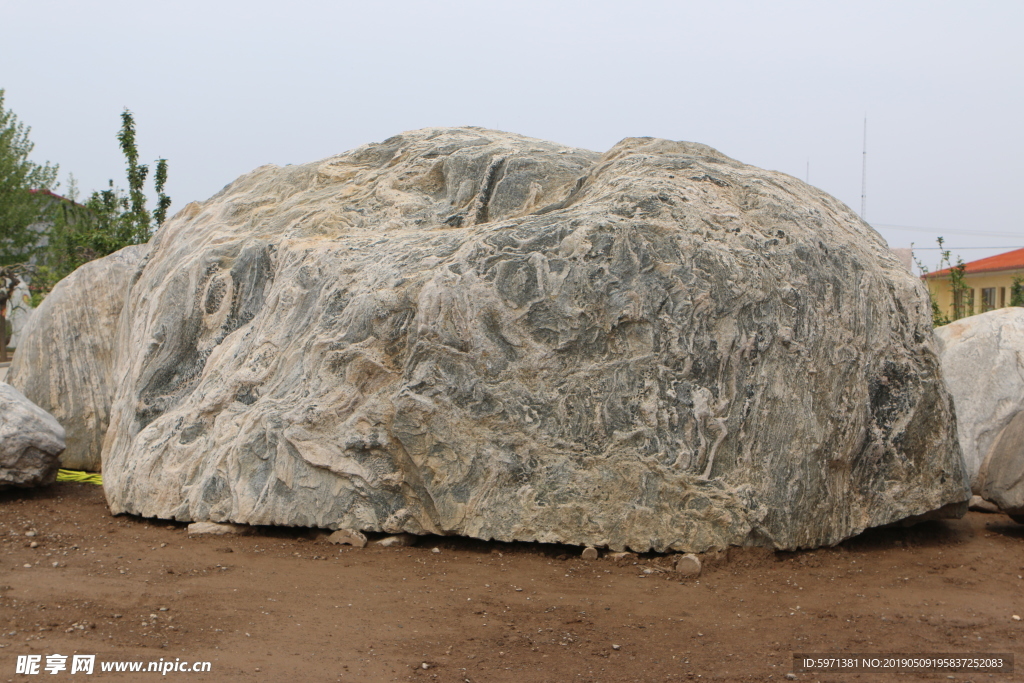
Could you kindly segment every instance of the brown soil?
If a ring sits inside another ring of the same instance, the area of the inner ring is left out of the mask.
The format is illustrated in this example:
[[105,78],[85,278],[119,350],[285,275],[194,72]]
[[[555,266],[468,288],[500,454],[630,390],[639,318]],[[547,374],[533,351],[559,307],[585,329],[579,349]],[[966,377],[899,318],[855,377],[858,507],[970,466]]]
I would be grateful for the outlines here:
[[[210,661],[211,673],[167,673],[167,680],[362,681],[780,681],[793,671],[792,653],[1012,653],[1018,649],[1024,623],[1012,617],[1024,613],[1024,528],[1002,515],[967,514],[966,519],[871,531],[834,548],[795,553],[737,550],[707,563],[700,579],[684,580],[669,570],[669,558],[651,555],[623,561],[580,559],[578,547],[487,543],[458,538],[426,537],[414,548],[341,548],[317,539],[311,530],[265,529],[252,536],[187,538],[184,524],[108,514],[100,486],[61,483],[38,491],[0,491],[0,680],[157,680],[159,673],[101,673],[99,661]],[[14,673],[19,654],[97,654],[94,676],[25,676]],[[795,674],[804,681],[1011,680],[1016,675],[949,673],[811,673]]]

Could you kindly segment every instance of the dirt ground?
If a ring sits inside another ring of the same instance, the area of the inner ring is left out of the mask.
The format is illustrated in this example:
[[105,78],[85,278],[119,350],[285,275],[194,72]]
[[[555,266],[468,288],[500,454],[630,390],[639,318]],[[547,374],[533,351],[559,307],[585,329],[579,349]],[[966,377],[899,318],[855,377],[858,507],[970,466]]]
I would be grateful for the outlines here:
[[[783,681],[794,671],[792,653],[1014,653],[1024,635],[1024,596],[1024,528],[1002,515],[969,514],[965,519],[870,531],[835,548],[793,553],[738,549],[707,563],[700,578],[685,580],[667,570],[669,558],[652,555],[621,561],[580,559],[578,547],[487,542],[426,536],[414,548],[354,548],[333,546],[306,529],[262,529],[250,536],[188,538],[184,524],[109,514],[100,486],[64,482],[38,491],[0,491],[0,680],[157,680],[162,674],[101,672],[101,661],[209,661],[210,673],[167,672],[167,680],[536,682],[617,681]],[[795,673],[803,681],[1016,680],[1019,673]],[[16,674],[19,655],[77,654],[97,655],[94,674]]]

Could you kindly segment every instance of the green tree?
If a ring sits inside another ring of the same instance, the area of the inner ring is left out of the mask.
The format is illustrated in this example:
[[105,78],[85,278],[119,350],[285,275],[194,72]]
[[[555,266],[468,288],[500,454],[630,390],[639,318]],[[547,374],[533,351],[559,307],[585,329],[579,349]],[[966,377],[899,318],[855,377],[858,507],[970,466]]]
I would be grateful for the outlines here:
[[72,201],[63,203],[55,213],[46,257],[33,286],[38,299],[61,279],[89,261],[105,256],[129,245],[146,243],[165,218],[172,200],[164,193],[167,177],[167,159],[157,159],[153,185],[157,195],[157,206],[152,214],[148,211],[144,186],[149,173],[149,166],[138,163],[135,124],[132,113],[126,109],[121,115],[122,124],[117,136],[120,147],[126,159],[127,192],[120,189],[111,180],[107,189],[95,192],[81,205]]
[[1014,276],[1011,288],[1011,293],[1010,306],[1024,306],[1024,276],[1017,275]]
[[59,167],[46,164],[40,165],[28,160],[34,146],[29,139],[30,128],[19,122],[13,111],[4,109],[4,90],[0,89],[0,266],[4,266],[28,262],[38,251],[43,231],[36,228],[53,200],[46,191],[54,187]]
[[[951,290],[953,303],[950,315],[946,315],[942,312],[938,303],[928,288],[931,307],[933,326],[937,327],[945,325],[961,318],[973,315],[974,311],[973,301],[967,296],[970,289],[965,280],[966,264],[959,255],[955,266],[951,260],[951,251],[944,248],[944,238],[940,236],[937,240],[940,254],[939,270],[948,269],[950,276]],[[924,275],[929,275],[929,269],[919,260],[915,257],[918,266]]]

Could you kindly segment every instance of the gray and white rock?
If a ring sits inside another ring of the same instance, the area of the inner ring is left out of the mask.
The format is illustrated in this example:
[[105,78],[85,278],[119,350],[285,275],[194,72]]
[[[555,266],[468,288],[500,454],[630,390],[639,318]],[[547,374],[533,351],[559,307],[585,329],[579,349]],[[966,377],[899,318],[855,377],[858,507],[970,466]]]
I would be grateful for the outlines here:
[[114,392],[114,372],[117,364],[115,341],[119,318],[126,294],[140,271],[148,250],[147,244],[126,248],[83,266],[57,284],[25,326],[7,380],[32,401],[55,416],[65,428],[67,448],[61,458],[62,466],[70,469],[100,471],[101,451]]
[[833,544],[864,529],[967,501],[966,475],[931,336],[927,295],[875,232],[840,202],[792,177],[744,165],[702,144],[627,138],[604,155],[496,131],[466,128],[414,131],[313,164],[256,169],[204,203],[191,204],[162,227],[126,300],[117,332],[118,377],[103,454],[104,484],[111,510],[154,517],[469,536],[639,550],[703,551],[737,543],[794,548]]
[[65,447],[64,430],[54,417],[34,404],[9,384],[0,383],[0,488],[11,487],[31,487],[49,484],[55,481],[60,464],[59,456]]
[[979,472],[976,484],[980,495],[984,500],[992,502],[1002,511],[1010,515],[1019,521],[1024,518],[1024,412],[1018,412],[1000,432],[988,452]]
[[1010,307],[971,316],[934,329],[944,379],[955,405],[959,440],[974,492],[981,493],[977,486],[977,478],[982,464],[997,437],[1013,418],[1024,409],[1024,308]]

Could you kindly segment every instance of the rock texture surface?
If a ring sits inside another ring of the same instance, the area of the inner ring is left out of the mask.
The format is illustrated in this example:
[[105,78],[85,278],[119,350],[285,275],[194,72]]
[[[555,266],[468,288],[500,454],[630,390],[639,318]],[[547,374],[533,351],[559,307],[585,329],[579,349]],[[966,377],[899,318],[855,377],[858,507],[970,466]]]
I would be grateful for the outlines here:
[[1024,516],[1024,412],[1018,412],[999,433],[981,466],[976,484],[979,494],[984,500],[992,502],[1001,510],[1017,518]]
[[466,128],[417,130],[310,165],[258,168],[204,203],[191,204],[161,228],[119,320],[117,389],[103,454],[104,486],[113,511],[156,517],[561,542],[614,549],[699,551],[739,543],[795,548],[832,544],[865,529],[969,499],[949,398],[939,376],[923,286],[901,266],[880,237],[840,202],[793,178],[741,164],[702,144],[627,138],[604,155],[495,131]]
[[44,485],[54,482],[60,465],[59,456],[64,449],[64,430],[53,417],[31,402],[15,389],[6,383],[0,383],[0,487],[28,487]]
[[980,493],[977,483],[980,468],[998,436],[1014,417],[1024,409],[1024,308],[1010,307],[965,318],[935,329],[935,333],[944,379],[955,404],[960,444],[975,493]]
[[56,417],[66,430],[67,448],[61,458],[64,468],[99,472],[101,462],[101,450],[114,391],[112,376],[116,361],[114,344],[121,310],[128,290],[140,271],[148,250],[147,245],[129,247],[85,265],[58,283],[25,326],[7,381],[33,402]]

